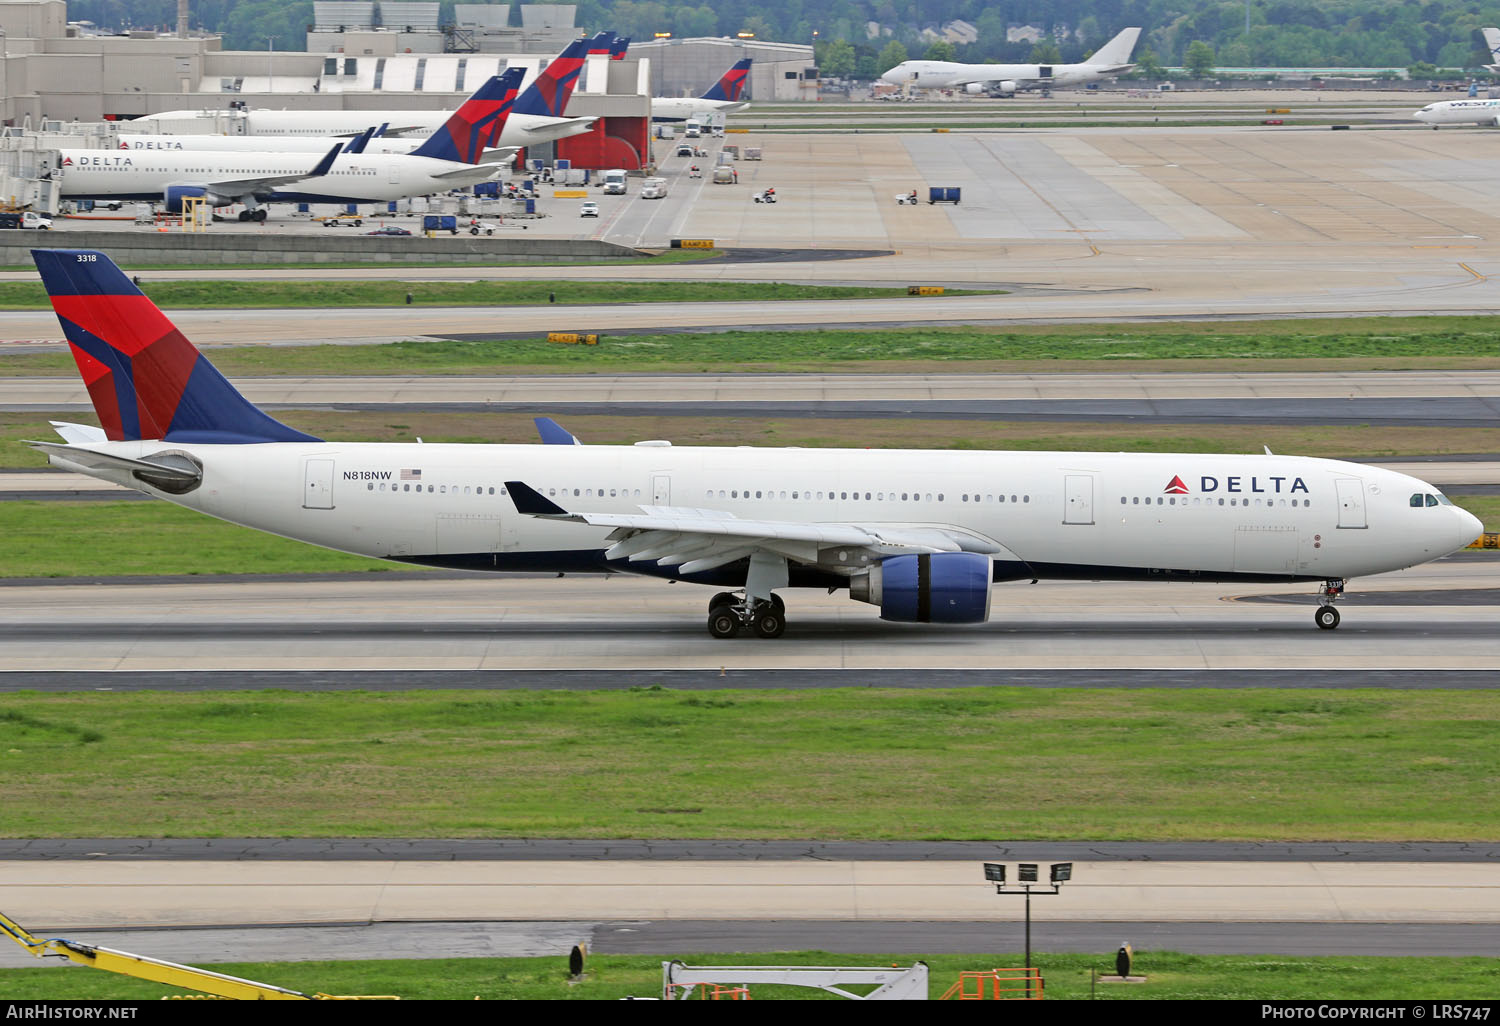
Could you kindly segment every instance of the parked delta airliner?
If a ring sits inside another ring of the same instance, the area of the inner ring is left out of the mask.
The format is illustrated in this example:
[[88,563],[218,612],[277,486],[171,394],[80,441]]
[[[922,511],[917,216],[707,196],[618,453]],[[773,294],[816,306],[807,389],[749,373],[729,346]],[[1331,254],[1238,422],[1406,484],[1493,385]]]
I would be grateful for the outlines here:
[[654,97],[651,101],[651,113],[653,121],[680,121],[695,117],[705,117],[717,113],[728,113],[740,111],[748,107],[749,103],[740,99],[747,81],[752,61],[750,57],[736,62],[708,91],[699,97],[672,98],[668,97]]
[[[497,146],[528,147],[590,131],[597,118],[568,118],[563,115],[582,71],[587,54],[597,45],[609,46],[615,39],[612,33],[601,33],[591,39],[577,39],[550,61],[518,98],[513,113]],[[356,136],[372,125],[385,125],[387,137],[431,135],[451,116],[452,112],[433,110],[390,110],[372,111],[350,110],[271,110],[254,109],[233,116],[242,135],[292,135],[336,138]],[[200,111],[180,110],[145,116],[129,122],[122,132],[166,124],[179,123],[205,116]],[[226,115],[215,113],[204,120],[211,125]]]
[[63,442],[30,442],[60,468],[97,477],[225,520],[334,549],[413,564],[491,572],[524,571],[646,574],[726,589],[709,602],[708,630],[716,637],[781,635],[786,623],[780,589],[844,589],[891,621],[971,624],[989,618],[991,583],[1042,578],[1097,580],[1322,582],[1316,624],[1330,630],[1340,621],[1333,603],[1350,577],[1401,569],[1442,557],[1477,538],[1482,524],[1427,483],[1389,470],[1332,460],[1270,455],[730,448],[584,445],[549,424],[559,445],[417,444],[326,442],[286,426],[247,402],[105,254],[86,250],[33,250],[33,256],[103,427],[55,423]]
[[488,180],[501,171],[501,165],[482,162],[501,136],[523,72],[518,67],[490,80],[447,119],[445,124],[411,154],[346,153],[344,143],[338,143],[312,168],[309,155],[283,151],[237,152],[218,150],[60,150],[61,197],[72,199],[129,199],[162,201],[170,212],[181,212],[184,199],[202,197],[215,207],[244,203],[239,219],[265,221],[265,202],[323,202],[352,203],[396,200],[442,192]]

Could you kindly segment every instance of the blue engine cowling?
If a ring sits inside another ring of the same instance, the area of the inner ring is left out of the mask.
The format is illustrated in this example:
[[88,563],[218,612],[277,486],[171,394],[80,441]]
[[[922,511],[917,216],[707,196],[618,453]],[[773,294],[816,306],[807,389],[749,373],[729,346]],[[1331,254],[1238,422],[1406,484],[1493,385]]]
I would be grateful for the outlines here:
[[182,202],[185,198],[200,198],[206,196],[208,192],[207,188],[196,186],[168,186],[165,190],[163,195],[165,207],[168,212],[179,214],[184,213]]
[[989,617],[992,569],[990,557],[979,553],[959,552],[896,556],[883,560],[879,565],[850,579],[851,598],[880,606],[881,618],[888,621],[960,624],[985,622]]

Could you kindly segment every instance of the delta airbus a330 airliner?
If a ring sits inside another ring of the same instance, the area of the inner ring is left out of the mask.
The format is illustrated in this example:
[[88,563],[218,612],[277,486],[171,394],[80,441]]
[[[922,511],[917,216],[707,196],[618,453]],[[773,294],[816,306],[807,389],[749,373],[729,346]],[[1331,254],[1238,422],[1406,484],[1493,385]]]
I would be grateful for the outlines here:
[[[1482,524],[1420,479],[1347,462],[1289,456],[672,447],[660,441],[629,446],[327,443],[277,422],[243,397],[105,255],[87,250],[34,250],[35,260],[103,427],[55,423],[63,442],[33,442],[56,466],[116,483],[228,521],[335,549],[414,564],[484,571],[632,572],[726,588],[709,602],[709,632],[779,637],[786,624],[779,588],[844,588],[890,621],[970,624],[989,618],[991,583],[1028,579],[1287,582],[1322,581],[1316,625],[1334,629],[1345,578],[1407,568],[1460,549],[1479,535]],[[549,423],[551,441],[576,441]]]

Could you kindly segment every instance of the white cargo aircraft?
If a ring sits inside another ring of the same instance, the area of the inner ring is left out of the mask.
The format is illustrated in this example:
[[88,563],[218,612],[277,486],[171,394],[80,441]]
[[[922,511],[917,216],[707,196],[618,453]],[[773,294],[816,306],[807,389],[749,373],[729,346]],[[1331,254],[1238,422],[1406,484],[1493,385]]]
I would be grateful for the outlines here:
[[882,81],[915,88],[963,89],[972,94],[986,93],[1004,97],[1014,96],[1018,90],[1049,90],[1053,87],[1083,84],[1110,75],[1124,73],[1135,66],[1129,60],[1141,30],[1132,26],[1123,30],[1082,63],[1058,65],[1018,64],[966,64],[944,61],[914,60],[904,61],[881,76]]
[[1044,578],[1141,581],[1322,582],[1317,626],[1337,627],[1336,600],[1349,577],[1393,571],[1439,558],[1475,540],[1482,525],[1429,484],[1397,472],[1340,461],[1277,455],[727,448],[581,445],[554,425],[542,425],[557,445],[328,443],[281,424],[245,400],[103,253],[86,250],[32,251],[102,426],[54,424],[64,442],[30,442],[60,468],[97,477],[225,520],[334,549],[413,564],[491,572],[528,571],[643,574],[725,588],[709,602],[708,629],[716,637],[781,635],[787,621],[778,589],[844,589],[891,621],[971,624],[989,618],[991,583]]

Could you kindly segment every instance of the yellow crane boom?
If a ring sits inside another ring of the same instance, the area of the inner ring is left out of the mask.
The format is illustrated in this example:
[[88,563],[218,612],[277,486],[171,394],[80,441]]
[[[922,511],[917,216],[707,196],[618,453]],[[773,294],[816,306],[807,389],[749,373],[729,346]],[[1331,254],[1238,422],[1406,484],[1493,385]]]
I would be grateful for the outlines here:
[[[38,958],[60,957],[85,966],[231,999],[248,1000],[349,1000],[355,997],[341,997],[320,993],[308,994],[159,959],[58,938],[38,938],[0,912],[0,931]],[[361,998],[398,999],[388,995],[365,995]]]

